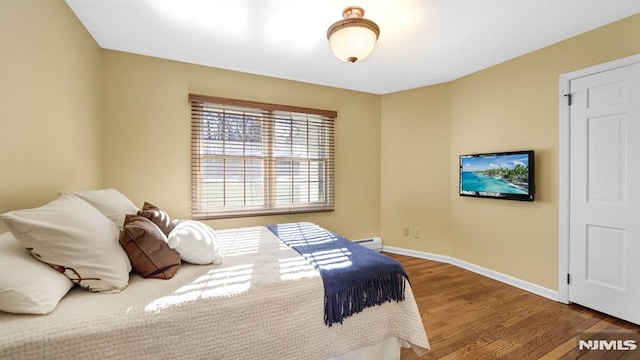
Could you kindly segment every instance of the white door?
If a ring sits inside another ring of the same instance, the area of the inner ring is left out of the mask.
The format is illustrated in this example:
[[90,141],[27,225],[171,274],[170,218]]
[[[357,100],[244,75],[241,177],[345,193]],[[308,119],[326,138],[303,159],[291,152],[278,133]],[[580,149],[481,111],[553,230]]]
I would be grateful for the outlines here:
[[569,300],[585,306],[640,325],[640,62],[615,69],[571,80],[570,135],[569,267],[570,271]]

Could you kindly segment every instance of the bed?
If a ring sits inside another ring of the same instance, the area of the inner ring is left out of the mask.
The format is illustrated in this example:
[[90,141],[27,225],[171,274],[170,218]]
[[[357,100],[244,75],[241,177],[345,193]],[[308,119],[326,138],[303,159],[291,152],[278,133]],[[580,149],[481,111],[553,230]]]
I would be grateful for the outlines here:
[[265,226],[217,230],[219,253],[224,259],[221,265],[193,265],[185,263],[171,280],[144,279],[132,272],[127,288],[117,294],[97,294],[75,287],[60,301],[55,310],[47,315],[19,315],[0,312],[0,359],[144,359],[176,358],[199,359],[399,359],[400,347],[410,347],[420,356],[428,351],[429,343],[409,282],[405,280],[404,300],[387,302],[363,310],[346,318],[342,322],[328,326],[324,320],[323,280],[313,265]]

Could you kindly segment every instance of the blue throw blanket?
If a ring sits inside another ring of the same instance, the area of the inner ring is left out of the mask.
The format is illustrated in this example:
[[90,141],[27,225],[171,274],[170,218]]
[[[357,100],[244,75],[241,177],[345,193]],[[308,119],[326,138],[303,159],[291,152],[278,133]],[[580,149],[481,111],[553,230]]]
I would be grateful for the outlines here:
[[325,323],[330,326],[335,323],[342,323],[344,318],[361,311],[365,308],[391,301],[400,301],[404,300],[405,279],[409,280],[402,266],[396,260],[345,239],[315,224],[302,222],[270,225],[266,226],[285,243],[297,251],[318,269],[324,283],[325,301]]

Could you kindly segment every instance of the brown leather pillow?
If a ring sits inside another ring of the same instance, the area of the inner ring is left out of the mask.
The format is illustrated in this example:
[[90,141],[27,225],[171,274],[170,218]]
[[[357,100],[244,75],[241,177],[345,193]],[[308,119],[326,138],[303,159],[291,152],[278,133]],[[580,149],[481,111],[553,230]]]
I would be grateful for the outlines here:
[[151,203],[145,202],[143,208],[136,213],[150,220],[167,236],[176,227],[176,222],[171,220],[167,213]]
[[178,253],[174,250],[169,248],[166,242],[166,237],[156,225],[145,217],[137,215],[126,215],[123,228],[121,232],[119,241],[128,256],[133,268],[144,278],[170,279],[176,274],[181,264],[181,259]]

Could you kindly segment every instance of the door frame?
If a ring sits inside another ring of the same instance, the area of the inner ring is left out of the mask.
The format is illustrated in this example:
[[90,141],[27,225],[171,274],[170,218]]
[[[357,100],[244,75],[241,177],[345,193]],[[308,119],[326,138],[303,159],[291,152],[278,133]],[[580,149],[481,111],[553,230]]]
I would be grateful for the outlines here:
[[571,80],[583,77],[638,63],[640,63],[640,54],[633,55],[560,75],[559,80],[559,102],[560,106],[559,113],[559,206],[559,248],[558,301],[564,303],[569,303],[569,286],[567,283],[567,274],[569,274],[569,268],[570,250],[569,246],[570,222],[570,173],[570,109],[565,94],[569,93]]

